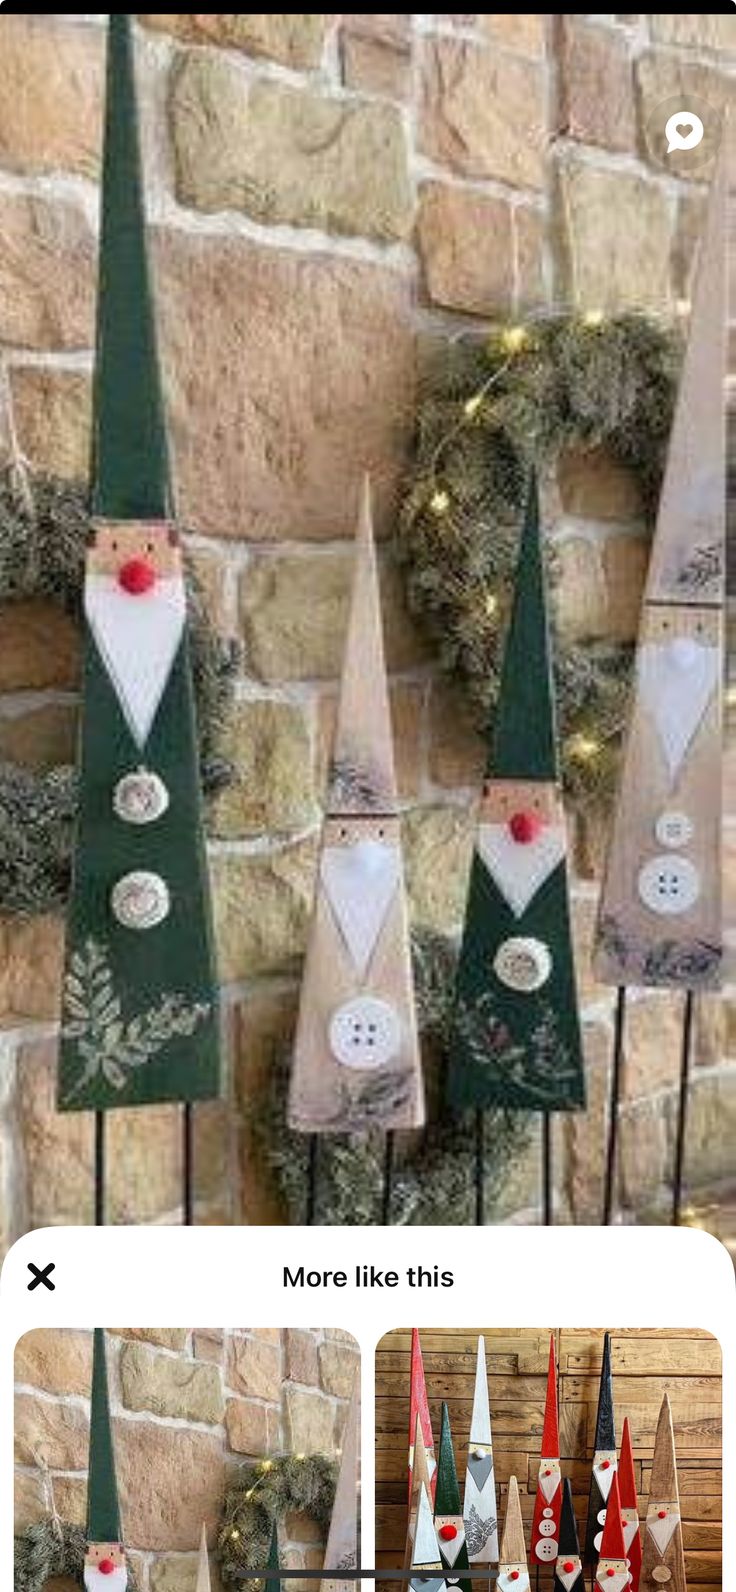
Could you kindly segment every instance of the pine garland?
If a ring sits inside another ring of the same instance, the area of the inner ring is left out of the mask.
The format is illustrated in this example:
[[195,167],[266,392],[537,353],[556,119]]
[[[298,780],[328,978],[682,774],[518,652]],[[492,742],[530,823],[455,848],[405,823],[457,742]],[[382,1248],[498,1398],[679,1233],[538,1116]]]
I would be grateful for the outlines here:
[[[417,1010],[428,1099],[428,1124],[420,1133],[400,1135],[392,1181],[391,1220],[393,1225],[474,1225],[475,1216],[474,1112],[453,1112],[442,1100],[442,1082],[449,1039],[457,948],[448,938],[425,931],[414,935],[412,947]],[[381,1222],[386,1136],[378,1131],[360,1135],[325,1135],[321,1141],[315,1225],[374,1225]],[[253,1108],[252,1127],[260,1153],[271,1168],[292,1225],[303,1222],[309,1158],[308,1136],[292,1131],[288,1125],[286,1105],[291,1059],[289,1048],[272,1058],[267,1097]],[[485,1202],[489,1221],[493,1219],[493,1203],[502,1190],[509,1166],[525,1152],[535,1119],[530,1113],[489,1111],[485,1114],[488,1151],[485,1173]]]
[[[15,1537],[14,1578],[14,1592],[41,1592],[49,1580],[59,1578],[72,1580],[82,1588],[84,1584],[84,1561],[86,1549],[86,1532],[82,1527],[60,1520],[56,1515],[29,1526],[22,1534]],[[136,1592],[136,1581],[132,1565],[127,1561],[127,1585],[130,1592]]]
[[[225,1495],[222,1524],[218,1536],[218,1552],[223,1582],[237,1581],[238,1570],[263,1568],[267,1564],[273,1525],[292,1513],[305,1514],[315,1523],[322,1537],[326,1539],[334,1502],[337,1477],[337,1462],[321,1455],[288,1455],[239,1467]],[[257,1589],[259,1582],[248,1582]]]
[[[485,735],[498,692],[506,620],[510,611],[522,499],[532,464],[543,482],[565,450],[600,448],[636,478],[646,518],[653,520],[660,487],[681,358],[681,340],[673,330],[645,315],[628,312],[613,316],[557,313],[515,327],[495,328],[487,338],[463,338],[442,349],[429,364],[416,418],[413,460],[400,513],[397,550],[406,567],[409,603],[435,640],[444,669],[462,683],[474,708],[479,730]],[[625,713],[632,647],[596,641],[570,643],[559,638],[555,666],[564,786],[579,809],[604,806],[612,796]],[[549,568],[554,586],[554,555]]]
[[[90,530],[86,491],[82,486],[24,473],[21,488],[16,471],[8,469],[0,477],[0,604],[38,597],[53,601],[80,624],[85,556]],[[78,799],[77,772],[66,764],[38,774],[14,762],[0,762],[0,901],[5,914],[33,914],[59,910],[68,896],[72,829]],[[189,563],[187,572],[192,670],[198,722],[201,779],[205,795],[212,795],[231,782],[232,770],[218,750],[230,708],[238,654],[234,645],[218,636],[212,629],[197,576]]]

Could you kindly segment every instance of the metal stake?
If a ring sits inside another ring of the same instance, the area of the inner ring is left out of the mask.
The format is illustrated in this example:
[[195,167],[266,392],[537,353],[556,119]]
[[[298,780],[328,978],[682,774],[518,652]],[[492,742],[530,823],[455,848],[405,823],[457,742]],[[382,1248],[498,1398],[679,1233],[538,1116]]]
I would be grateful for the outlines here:
[[680,1079],[673,1187],[672,1225],[679,1225],[681,1213],[687,1113],[689,1098],[689,1087],[692,1050],[694,1007],[694,993],[689,989],[686,994],[683,1015]]
[[620,986],[617,992],[614,1026],[614,1040],[609,1107],[608,1135],[602,1225],[610,1225],[613,1207],[619,1120],[619,1110],[624,1043],[626,1005],[626,987]]

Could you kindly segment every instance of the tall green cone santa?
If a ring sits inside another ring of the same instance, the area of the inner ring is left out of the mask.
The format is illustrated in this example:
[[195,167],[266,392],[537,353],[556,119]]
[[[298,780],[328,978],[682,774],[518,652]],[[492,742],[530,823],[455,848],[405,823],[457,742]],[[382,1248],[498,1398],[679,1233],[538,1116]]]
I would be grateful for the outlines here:
[[452,1585],[460,1588],[460,1592],[471,1592],[472,1582],[462,1578],[462,1571],[470,1569],[463,1517],[447,1403],[442,1402],[440,1443],[435,1500],[434,1522],[442,1564]]
[[504,1108],[552,1111],[584,1105],[584,1081],[568,897],[565,825],[559,785],[550,650],[536,483],[531,483],[518,556],[514,604],[504,658],[489,771],[483,789],[457,982],[449,1076],[449,1098],[459,1107],[496,1105]]
[[[268,1570],[278,1572],[280,1568],[278,1541],[278,1530],[276,1520],[273,1521],[268,1561]],[[271,1575],[267,1574],[264,1583],[264,1592],[281,1592],[282,1584],[278,1574]]]
[[200,792],[181,547],[171,518],[172,502],[145,242],[130,16],[110,15],[102,201],[97,349],[93,402],[92,535],[87,557],[84,602],[86,628],[82,715],[80,805],[75,841],[63,1000],[59,1104],[64,1109],[103,1108],[212,1097],[218,1090],[218,1013],[205,858],[201,830]]
[[89,1592],[124,1592],[128,1577],[122,1538],[110,1414],[104,1334],[102,1329],[94,1329],[93,1362],[90,1414],[90,1438],[88,1472],[87,1541],[84,1565],[84,1583]]

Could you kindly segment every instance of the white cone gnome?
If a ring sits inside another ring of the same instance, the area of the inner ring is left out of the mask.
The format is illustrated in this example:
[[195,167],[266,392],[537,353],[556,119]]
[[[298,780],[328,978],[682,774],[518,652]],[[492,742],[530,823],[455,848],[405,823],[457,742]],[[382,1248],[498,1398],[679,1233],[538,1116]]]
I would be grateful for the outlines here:
[[356,1570],[358,1563],[358,1477],[359,1455],[359,1378],[356,1374],[342,1440],[341,1459],[324,1560],[325,1569],[331,1573],[321,1580],[321,1592],[354,1592],[356,1582],[340,1578],[339,1571]]
[[414,1442],[412,1446],[412,1465],[410,1469],[410,1494],[404,1564],[405,1569],[410,1568],[413,1559],[414,1539],[420,1490],[423,1485],[431,1498],[432,1492],[427,1450],[424,1441],[420,1415],[416,1414]]
[[414,1536],[414,1548],[409,1585],[412,1592],[447,1592],[447,1583],[442,1564],[429,1495],[426,1487],[422,1484],[419,1490]]
[[660,1412],[655,1440],[648,1505],[643,1537],[640,1588],[647,1589],[666,1583],[669,1592],[687,1592],[683,1549],[681,1520],[672,1417],[669,1397],[665,1393]]
[[87,1592],[125,1592],[128,1575],[122,1538],[110,1414],[104,1335],[102,1329],[94,1329],[93,1362],[90,1413],[90,1433],[87,1506],[87,1539],[84,1563],[84,1582]]
[[509,1479],[506,1511],[500,1546],[498,1574],[496,1584],[497,1592],[529,1592],[530,1580],[526,1558],[524,1531],[517,1480],[513,1474]]
[[498,1514],[494,1468],[491,1423],[484,1337],[478,1336],[476,1372],[465,1483],[464,1506],[464,1518],[470,1564],[494,1564],[498,1562]]
[[596,972],[600,980],[620,985],[667,986],[693,990],[718,985],[722,956],[721,891],[721,699],[725,514],[725,436],[723,398],[726,338],[725,147],[712,182],[707,221],[701,247],[688,344],[672,430],[642,612],[633,702],[597,926]]
[[420,1127],[425,1115],[413,990],[389,704],[384,657],[377,572],[367,481],[363,491],[356,542],[355,574],[321,848],[315,906],[303,978],[290,1093],[289,1116],[292,1127],[306,1132],[350,1132],[378,1126],[390,1129]]

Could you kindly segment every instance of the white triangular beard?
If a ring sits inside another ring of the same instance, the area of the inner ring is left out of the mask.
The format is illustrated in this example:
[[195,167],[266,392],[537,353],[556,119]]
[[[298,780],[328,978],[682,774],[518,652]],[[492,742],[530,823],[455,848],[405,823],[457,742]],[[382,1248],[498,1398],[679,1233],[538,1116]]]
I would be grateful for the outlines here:
[[559,1472],[554,1472],[551,1476],[547,1477],[540,1473],[538,1483],[540,1489],[547,1503],[551,1502],[561,1484],[561,1478]]
[[524,844],[513,839],[507,824],[482,824],[478,827],[477,844],[478,853],[515,917],[520,918],[540,888],[565,855],[566,841],[565,825],[557,823],[544,825],[535,839]]
[[565,1590],[565,1592],[570,1592],[582,1574],[582,1566],[577,1566],[572,1572],[564,1572],[558,1564],[555,1570],[555,1576]]
[[664,1555],[678,1525],[680,1518],[678,1513],[668,1514],[664,1521],[656,1518],[647,1520],[646,1527],[661,1555]]
[[139,748],[143,747],[149,735],[181,643],[186,621],[186,597],[183,579],[179,576],[158,579],[151,591],[138,595],[127,594],[114,578],[106,575],[89,574],[85,580],[84,605],[88,624],[132,735]]
[[464,1531],[459,1529],[456,1537],[448,1542],[439,1539],[440,1545],[440,1552],[442,1560],[451,1568],[454,1566],[461,1551],[465,1544],[465,1538]]
[[496,1584],[500,1592],[529,1592],[530,1583],[529,1574],[525,1569],[518,1572],[518,1579],[511,1580],[510,1575],[505,1572],[499,1571]]
[[616,1473],[616,1466],[611,1461],[605,1470],[598,1466],[594,1465],[593,1470],[599,1490],[604,1501],[608,1500],[614,1474]]
[[109,1574],[102,1574],[95,1566],[84,1566],[84,1582],[87,1592],[125,1592],[127,1585],[127,1568],[123,1566],[116,1567]]
[[623,1520],[623,1526],[624,1542],[627,1553],[635,1537],[639,1527],[638,1519],[633,1520]]
[[639,675],[642,700],[654,720],[671,781],[675,779],[716,688],[722,665],[720,647],[700,643],[690,638],[680,638],[666,643],[647,642],[640,650]]
[[604,1579],[600,1579],[600,1566],[595,1585],[602,1592],[621,1592],[629,1585],[630,1579],[628,1570],[620,1571],[609,1577],[606,1572]]
[[332,911],[357,973],[361,977],[365,974],[380,936],[401,878],[401,854],[398,846],[374,840],[368,840],[344,847],[327,847],[323,850],[320,866],[320,877]]

